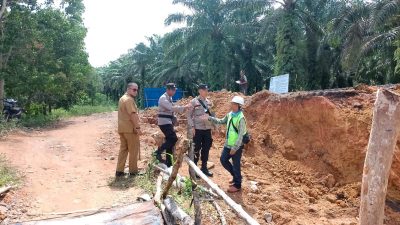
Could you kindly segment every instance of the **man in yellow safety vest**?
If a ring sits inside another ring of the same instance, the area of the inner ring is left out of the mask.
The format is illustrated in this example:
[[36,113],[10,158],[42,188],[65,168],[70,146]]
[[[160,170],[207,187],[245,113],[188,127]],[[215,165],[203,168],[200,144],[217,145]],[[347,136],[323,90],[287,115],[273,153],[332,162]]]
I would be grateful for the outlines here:
[[[231,174],[233,178],[230,182],[230,185],[227,191],[231,193],[237,192],[241,190],[242,177],[241,174],[241,159],[244,147],[243,142],[243,136],[247,133],[246,122],[242,109],[243,104],[244,106],[244,101],[243,97],[235,96],[231,102],[231,111],[224,118],[220,119],[212,117],[208,115],[204,115],[202,118],[210,121],[216,124],[226,124],[227,128],[226,139],[223,151],[221,155],[220,161],[223,167]],[[230,159],[233,159],[231,164]]]

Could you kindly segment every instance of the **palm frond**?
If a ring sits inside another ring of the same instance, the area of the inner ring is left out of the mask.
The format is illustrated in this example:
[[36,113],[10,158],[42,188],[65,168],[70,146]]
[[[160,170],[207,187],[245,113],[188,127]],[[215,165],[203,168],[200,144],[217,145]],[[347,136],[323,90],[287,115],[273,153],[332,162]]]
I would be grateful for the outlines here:
[[167,27],[168,26],[174,23],[183,23],[187,21],[188,17],[189,16],[182,13],[174,13],[176,14],[171,14],[165,19],[164,23]]

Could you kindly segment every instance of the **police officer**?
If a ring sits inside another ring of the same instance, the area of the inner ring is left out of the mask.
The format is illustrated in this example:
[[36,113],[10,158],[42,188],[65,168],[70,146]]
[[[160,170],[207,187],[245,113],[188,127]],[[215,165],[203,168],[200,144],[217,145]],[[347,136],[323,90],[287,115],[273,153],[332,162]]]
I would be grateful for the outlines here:
[[160,161],[160,162],[164,162],[161,155],[165,150],[167,154],[166,159],[166,164],[168,167],[172,166],[172,160],[173,150],[176,143],[178,139],[174,127],[178,125],[178,122],[175,113],[183,113],[191,107],[190,104],[183,106],[175,106],[172,99],[176,92],[176,85],[173,83],[167,83],[166,86],[166,92],[159,98],[158,107],[158,125],[165,137],[165,142],[160,146],[156,152],[156,159]]
[[125,175],[124,171],[126,160],[129,153],[129,176],[135,176],[138,172],[138,168],[137,163],[140,152],[140,145],[139,136],[141,133],[137,106],[134,99],[138,93],[138,85],[135,83],[128,83],[126,93],[120,98],[118,106],[118,131],[120,138],[120,148],[117,165],[116,172],[116,177],[121,177]]
[[209,171],[207,167],[207,163],[209,156],[209,152],[213,141],[212,137],[211,130],[214,126],[210,121],[206,121],[200,118],[206,114],[211,116],[212,102],[207,98],[208,94],[208,86],[205,84],[201,84],[198,86],[199,96],[195,98],[191,101],[192,108],[189,110],[188,117],[188,124],[190,128],[191,126],[193,137],[193,141],[195,145],[194,150],[194,161],[197,165],[200,158],[202,163],[201,168],[202,172],[207,176],[212,177],[213,173]]

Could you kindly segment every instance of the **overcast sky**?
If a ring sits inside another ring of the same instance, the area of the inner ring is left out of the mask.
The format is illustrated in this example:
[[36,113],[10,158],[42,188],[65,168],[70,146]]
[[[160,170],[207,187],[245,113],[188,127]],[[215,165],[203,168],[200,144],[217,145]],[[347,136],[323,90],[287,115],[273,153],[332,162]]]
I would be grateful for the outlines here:
[[85,40],[87,50],[89,54],[89,60],[92,65],[96,67],[105,65],[109,62],[116,59],[122,54],[126,53],[128,49],[135,47],[136,44],[146,40],[145,38],[154,34],[163,34],[172,30],[172,27],[164,27],[164,21],[167,16],[172,13],[185,11],[182,6],[173,5],[171,0],[115,0],[111,1],[107,0],[84,0],[86,11],[84,15],[84,22],[88,30],[87,36]]

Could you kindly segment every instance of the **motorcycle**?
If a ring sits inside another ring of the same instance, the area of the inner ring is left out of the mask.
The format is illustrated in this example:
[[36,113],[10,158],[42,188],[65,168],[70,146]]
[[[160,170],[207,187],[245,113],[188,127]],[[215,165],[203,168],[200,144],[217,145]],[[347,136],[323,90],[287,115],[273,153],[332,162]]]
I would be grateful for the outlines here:
[[5,121],[9,121],[12,119],[20,119],[23,112],[23,109],[16,104],[18,103],[16,100],[12,99],[3,99],[3,111],[4,119]]

